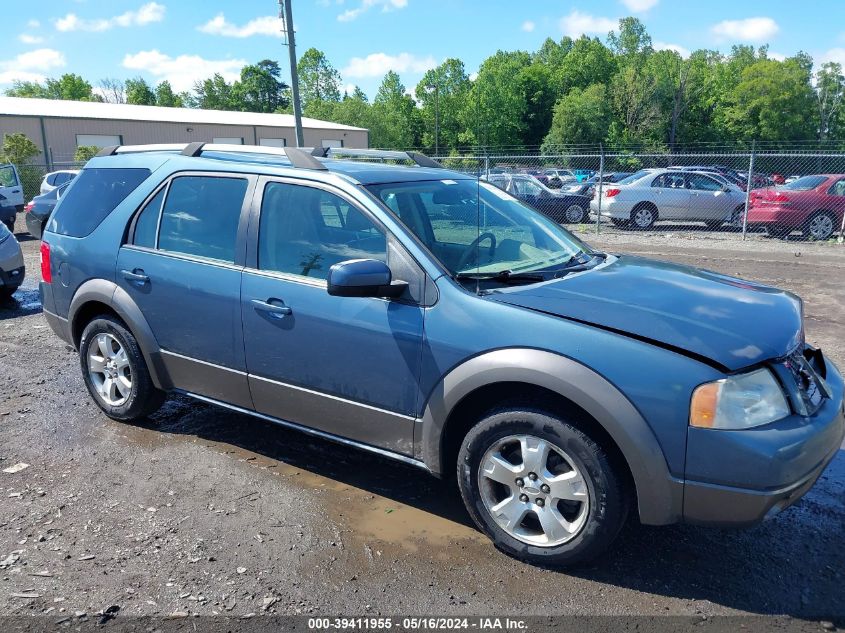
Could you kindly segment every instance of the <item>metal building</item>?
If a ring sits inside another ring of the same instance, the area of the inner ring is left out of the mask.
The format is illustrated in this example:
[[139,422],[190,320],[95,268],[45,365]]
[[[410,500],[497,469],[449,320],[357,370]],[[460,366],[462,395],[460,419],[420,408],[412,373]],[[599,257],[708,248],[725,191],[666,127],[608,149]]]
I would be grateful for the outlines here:
[[[293,115],[225,111],[25,98],[0,97],[0,139],[6,133],[24,133],[44,152],[39,159],[51,168],[72,161],[77,146],[94,146],[129,145],[151,143],[206,142],[279,146],[296,146]],[[302,118],[305,146],[361,148],[368,148],[368,130],[314,119]]]

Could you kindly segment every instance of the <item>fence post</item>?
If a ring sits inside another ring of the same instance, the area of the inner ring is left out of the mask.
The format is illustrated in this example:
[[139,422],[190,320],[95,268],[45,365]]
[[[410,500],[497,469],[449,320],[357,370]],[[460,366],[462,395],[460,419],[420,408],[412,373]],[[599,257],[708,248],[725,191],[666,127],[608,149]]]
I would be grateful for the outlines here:
[[490,173],[489,168],[489,157],[485,152],[484,161],[485,178],[489,181],[489,177]]
[[597,190],[598,198],[598,209],[596,215],[596,225],[595,229],[596,235],[600,235],[601,209],[602,205],[603,183],[604,161],[604,157],[603,144],[600,144],[600,158],[599,173],[598,192]]
[[755,142],[752,140],[752,144],[747,184],[746,195],[742,226],[742,241],[746,240],[747,230],[747,222],[753,178],[755,158]]
[[843,216],[841,224],[839,236],[838,235],[837,242],[838,244],[842,244],[845,240],[845,213],[843,213]]

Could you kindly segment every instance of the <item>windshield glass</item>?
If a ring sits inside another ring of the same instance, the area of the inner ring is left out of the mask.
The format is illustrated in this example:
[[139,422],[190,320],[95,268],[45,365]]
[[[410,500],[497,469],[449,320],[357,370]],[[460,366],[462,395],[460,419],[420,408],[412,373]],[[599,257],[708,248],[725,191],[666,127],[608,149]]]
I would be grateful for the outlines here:
[[582,252],[591,252],[587,246],[557,224],[493,185],[473,180],[439,180],[369,185],[368,189],[418,238],[452,275],[460,273],[494,273],[507,270],[514,274],[538,271],[565,264]]
[[618,181],[618,184],[625,184],[623,185],[631,184],[635,182],[652,173],[650,170],[640,170]]
[[827,180],[826,176],[804,176],[790,183],[784,185],[780,188],[787,190],[802,191],[814,189]]

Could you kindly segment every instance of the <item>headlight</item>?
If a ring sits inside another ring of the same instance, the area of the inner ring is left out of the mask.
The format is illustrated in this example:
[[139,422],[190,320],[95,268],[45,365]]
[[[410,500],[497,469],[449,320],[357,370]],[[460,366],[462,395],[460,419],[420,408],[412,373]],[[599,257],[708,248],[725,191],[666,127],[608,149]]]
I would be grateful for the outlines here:
[[734,430],[746,429],[767,424],[786,417],[790,412],[786,399],[780,386],[768,368],[755,371],[705,384],[696,388],[692,396],[690,412],[690,425],[695,427]]

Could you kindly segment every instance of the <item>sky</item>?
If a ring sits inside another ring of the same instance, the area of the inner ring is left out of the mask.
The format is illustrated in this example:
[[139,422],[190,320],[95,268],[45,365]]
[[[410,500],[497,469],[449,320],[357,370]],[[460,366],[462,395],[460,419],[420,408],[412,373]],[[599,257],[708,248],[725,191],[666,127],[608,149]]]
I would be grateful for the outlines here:
[[[590,35],[604,38],[622,16],[634,15],[644,22],[656,48],[673,48],[683,55],[701,47],[729,52],[731,44],[769,44],[771,57],[782,58],[803,49],[818,62],[833,60],[845,64],[845,0],[813,0],[812,9],[798,11],[794,0],[544,0],[292,0],[298,55],[310,47],[321,49],[341,74],[344,89],[359,85],[372,99],[385,72],[395,69],[411,91],[426,70],[453,56],[463,60],[468,74],[474,73],[483,59],[499,50],[536,50],[547,37]],[[177,91],[190,89],[194,82],[219,72],[231,82],[243,65],[267,58],[278,60],[287,71],[287,52],[280,34],[277,0],[42,0],[38,2],[7,2],[4,8],[5,39],[0,51],[0,91],[10,86],[14,79],[39,81],[68,72],[80,74],[96,86],[100,79],[142,76],[152,84],[167,78]]]

